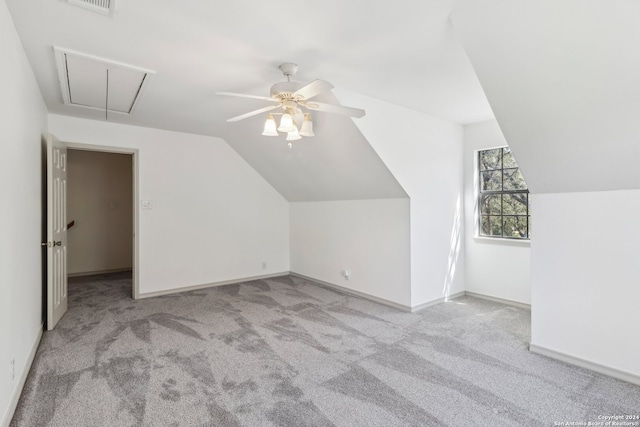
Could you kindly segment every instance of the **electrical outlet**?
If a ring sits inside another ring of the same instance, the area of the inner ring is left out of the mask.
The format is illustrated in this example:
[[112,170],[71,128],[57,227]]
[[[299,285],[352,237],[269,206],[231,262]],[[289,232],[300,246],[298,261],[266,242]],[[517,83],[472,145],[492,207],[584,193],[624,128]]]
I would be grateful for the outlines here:
[[343,273],[344,277],[346,280],[350,280],[351,274],[351,270],[349,269],[345,269]]
[[263,261],[262,264],[262,269],[266,269],[267,268],[267,264],[266,261]]
[[15,359],[12,359],[10,362],[10,377],[11,381],[14,381],[15,377]]

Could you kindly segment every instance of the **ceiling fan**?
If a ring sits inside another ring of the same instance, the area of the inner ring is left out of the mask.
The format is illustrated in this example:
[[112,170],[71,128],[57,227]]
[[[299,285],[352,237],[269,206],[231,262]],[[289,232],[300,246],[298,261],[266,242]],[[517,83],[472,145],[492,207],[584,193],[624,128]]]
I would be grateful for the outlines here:
[[[296,74],[298,66],[293,63],[285,63],[278,66],[288,81],[272,84],[270,91],[270,97],[227,92],[216,92],[220,95],[258,99],[274,103],[269,106],[227,119],[227,122],[236,122],[258,114],[277,109],[282,109],[282,117],[280,125],[277,129],[271,112],[265,124],[263,135],[278,136],[277,131],[288,133],[287,140],[293,140],[300,139],[300,136],[313,136],[310,114],[304,112],[303,107],[305,109],[337,114],[359,118],[365,116],[365,111],[360,109],[312,101],[311,98],[331,90],[334,86],[324,80],[315,80],[307,84],[291,81],[291,77]],[[299,133],[295,122],[301,122],[301,128]]]

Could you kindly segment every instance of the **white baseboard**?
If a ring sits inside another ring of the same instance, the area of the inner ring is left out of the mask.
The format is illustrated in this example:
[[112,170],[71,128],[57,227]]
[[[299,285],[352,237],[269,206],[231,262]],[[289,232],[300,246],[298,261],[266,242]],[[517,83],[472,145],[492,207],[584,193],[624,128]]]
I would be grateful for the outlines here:
[[424,309],[431,306],[436,305],[449,300],[464,296],[464,291],[446,297],[442,297],[413,307],[395,302],[382,298],[348,288],[308,276],[293,272],[289,272],[290,275],[314,282],[315,283],[363,298],[401,310],[413,313]]
[[29,372],[33,362],[44,331],[44,324],[42,324],[37,335],[22,372],[19,377],[17,385],[10,400],[8,409],[5,416],[0,425],[2,427],[9,427],[10,424],[16,409]]
[[461,297],[465,296],[465,291],[462,291],[455,294],[452,294],[446,297],[441,297],[435,300],[430,301],[411,307],[410,312],[414,313],[435,305],[442,303]]
[[290,275],[314,282],[318,284],[360,297],[395,308],[405,311],[411,311],[411,307],[398,303],[382,298],[348,288],[332,283],[328,282],[308,276],[293,272],[289,272]]
[[408,312],[409,311],[413,313],[418,312],[432,306],[445,302],[445,299],[446,298],[442,297],[435,300],[423,303],[413,307],[409,308]]
[[275,277],[286,276],[290,272],[286,271],[282,272],[264,275],[248,277],[224,281],[210,283],[177,288],[173,288],[160,291],[143,293],[138,294],[136,299],[142,299],[185,292],[219,286],[241,283],[254,280],[266,279]]
[[599,373],[618,379],[637,385],[640,385],[640,375],[638,375],[594,362],[574,356],[531,343],[529,345],[529,351],[533,353],[539,354],[550,358],[574,365]]
[[478,293],[474,292],[467,291],[463,292],[468,296],[484,299],[504,304],[510,305],[521,308],[531,309],[531,305],[524,303],[507,299],[505,299],[488,295]]
[[467,295],[485,299],[522,308],[530,308],[529,305],[513,301],[471,292],[462,291],[451,295],[423,303],[413,307],[398,303],[339,285],[294,272],[288,271],[265,275],[248,277],[230,280],[197,285],[177,288],[173,288],[165,290],[138,294],[137,299],[142,299],[214,287],[247,282],[247,281],[265,279],[289,275],[301,278],[331,288],[354,295],[404,311],[414,313],[435,305]]
[[460,292],[453,294],[450,295],[445,298],[445,302],[448,301],[463,297],[464,296],[466,296],[466,291],[460,291]]
[[132,266],[127,268],[112,269],[106,270],[93,271],[85,272],[71,273],[66,276],[68,277],[76,277],[89,276],[103,274],[117,273],[121,272],[132,271]]

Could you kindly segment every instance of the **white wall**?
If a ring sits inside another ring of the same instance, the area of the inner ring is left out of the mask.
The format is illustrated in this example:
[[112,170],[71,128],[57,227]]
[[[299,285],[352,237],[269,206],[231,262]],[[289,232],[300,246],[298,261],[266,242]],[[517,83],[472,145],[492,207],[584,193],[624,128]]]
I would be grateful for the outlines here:
[[[42,159],[42,140],[47,128],[47,118],[46,109],[5,2],[0,0],[0,53],[3,59],[0,63],[0,136],[2,142],[3,166],[0,170],[0,192],[2,199],[0,206],[0,220],[4,226],[4,234],[0,242],[0,288],[3,294],[0,300],[0,425],[7,425],[20,391],[18,387],[20,376],[27,373],[29,356],[42,329],[42,250],[40,245],[42,237],[42,182],[43,176]],[[10,379],[10,361],[15,359],[15,379]]]
[[[378,199],[370,200],[319,202],[299,202],[290,204],[291,271],[406,306],[410,306],[410,258],[409,199]],[[349,281],[343,275],[345,269],[352,271]]]
[[67,163],[67,221],[75,221],[75,225],[68,231],[68,274],[79,274],[128,269],[132,268],[133,226],[132,156],[127,154],[109,153],[79,150],[68,150]]
[[640,189],[622,191],[550,194],[537,194],[535,199],[536,227],[531,244],[532,256],[532,344],[538,346],[633,374],[640,380],[640,365],[638,357],[640,353],[638,303],[640,299],[640,270],[638,266],[640,251],[640,224],[637,219],[640,211]]
[[[139,210],[139,290],[141,294],[289,271],[289,207],[287,201],[278,193],[222,140],[217,138],[102,122],[55,115],[49,115],[49,131],[62,141],[116,147],[139,149],[139,199],[152,201],[152,210]],[[262,269],[263,261],[268,265]]]
[[413,307],[441,299],[449,295],[464,291],[464,267],[462,210],[463,206],[463,130],[460,125],[422,113],[358,94],[341,90],[334,90],[341,102],[347,105],[356,105],[366,110],[366,116],[354,122],[410,197],[411,271],[411,303]]
[[[531,258],[529,242],[510,241],[505,239],[478,238],[477,225],[476,150],[499,147],[508,145],[496,120],[464,126],[464,180],[465,196],[464,200],[465,212],[465,264],[466,290],[485,295],[527,304],[531,303]],[[532,226],[537,228],[536,216],[532,220]]]

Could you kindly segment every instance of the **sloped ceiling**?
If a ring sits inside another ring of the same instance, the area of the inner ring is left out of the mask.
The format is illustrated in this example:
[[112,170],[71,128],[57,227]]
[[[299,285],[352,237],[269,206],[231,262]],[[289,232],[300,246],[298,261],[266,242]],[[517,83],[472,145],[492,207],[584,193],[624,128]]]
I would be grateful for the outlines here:
[[[254,135],[259,135],[264,125],[264,116],[258,116],[230,124],[229,128],[224,135],[224,139],[250,164],[288,200],[293,202],[366,199],[407,197],[406,193],[350,118],[346,117],[314,114],[314,131],[317,136],[292,142],[291,150],[282,137],[261,137],[257,141]],[[319,102],[335,104],[341,103],[331,93],[316,97]]]
[[640,2],[628,0],[607,1],[553,0],[462,0],[452,15],[452,20],[474,67],[501,128],[521,167],[531,191],[539,193],[591,191],[640,188],[640,24]]
[[307,82],[317,78],[327,80],[335,86],[459,123],[482,121],[493,117],[481,87],[449,20],[455,0],[403,0],[393,3],[361,0],[284,3],[249,0],[214,2],[207,0],[172,1],[142,0],[118,0],[114,17],[100,15],[71,5],[64,0],[46,1],[6,0],[49,111],[53,113],[104,121],[104,112],[63,105],[53,54],[53,45],[155,71],[155,76],[147,85],[133,116],[110,114],[108,120],[127,124],[222,137],[289,200],[312,200],[400,196],[404,194],[382,163],[374,154],[351,120],[315,112],[316,136],[290,151],[282,151],[284,146],[259,135],[264,115],[236,123],[226,123],[227,118],[265,106],[261,101],[215,96],[217,90],[268,96],[270,85],[284,79],[277,67],[281,62],[296,62],[300,69],[294,80]]

